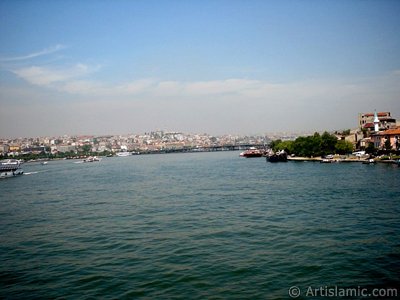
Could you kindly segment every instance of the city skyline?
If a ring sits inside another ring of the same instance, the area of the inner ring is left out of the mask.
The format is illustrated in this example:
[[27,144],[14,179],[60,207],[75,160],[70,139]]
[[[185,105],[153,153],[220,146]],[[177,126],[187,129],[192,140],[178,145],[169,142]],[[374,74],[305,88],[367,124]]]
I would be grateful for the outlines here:
[[162,129],[187,132],[206,132],[210,134],[258,134],[268,132],[338,130],[357,127],[357,113],[376,110],[390,111],[395,118],[400,117],[400,38],[397,33],[400,23],[400,3],[396,1],[190,1],[103,1],[69,2],[31,1],[27,2],[1,1],[0,7],[0,137],[119,134]]

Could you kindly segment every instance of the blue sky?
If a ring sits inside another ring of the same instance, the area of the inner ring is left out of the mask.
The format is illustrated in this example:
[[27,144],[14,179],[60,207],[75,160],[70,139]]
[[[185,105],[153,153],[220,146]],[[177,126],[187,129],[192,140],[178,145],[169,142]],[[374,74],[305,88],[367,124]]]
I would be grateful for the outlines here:
[[70,134],[97,134],[141,132],[159,129],[195,132],[251,134],[278,131],[307,131],[356,127],[358,112],[378,110],[390,110],[395,117],[400,118],[400,17],[400,1],[265,1],[29,1],[4,1],[0,1],[0,137]]

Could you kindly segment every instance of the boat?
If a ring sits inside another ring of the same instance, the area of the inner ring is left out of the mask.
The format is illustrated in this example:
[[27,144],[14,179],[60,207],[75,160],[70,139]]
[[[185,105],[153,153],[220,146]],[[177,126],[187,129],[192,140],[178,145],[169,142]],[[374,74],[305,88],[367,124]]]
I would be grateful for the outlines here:
[[117,152],[116,155],[116,156],[120,157],[124,157],[132,155],[130,154],[132,153],[125,151],[121,152]]
[[271,150],[266,154],[266,160],[269,162],[287,162],[287,153],[283,150],[281,150],[277,152],[276,153]]
[[320,159],[320,163],[331,163],[336,162],[331,159],[326,158],[321,160]]
[[86,163],[87,162],[97,162],[101,160],[101,159],[96,156],[90,156],[88,157],[82,161]]
[[374,164],[377,162],[373,159],[369,159],[362,162],[364,164]]
[[23,169],[22,171],[21,166],[22,162],[20,160],[10,159],[9,160],[1,162],[0,167],[0,178],[14,177],[15,176],[22,175],[23,173]]
[[247,150],[243,152],[240,153],[240,156],[243,157],[249,158],[252,157],[262,157],[264,153],[262,152],[264,151],[254,148],[256,147],[252,147]]

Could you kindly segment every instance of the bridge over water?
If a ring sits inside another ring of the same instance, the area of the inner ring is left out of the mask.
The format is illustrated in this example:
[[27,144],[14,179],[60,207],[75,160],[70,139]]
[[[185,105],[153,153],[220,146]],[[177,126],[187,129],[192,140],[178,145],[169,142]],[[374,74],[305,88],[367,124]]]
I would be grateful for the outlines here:
[[189,147],[175,148],[171,148],[156,150],[141,152],[142,153],[175,153],[196,152],[205,152],[226,151],[236,151],[249,149],[250,147],[254,147],[258,149],[265,149],[267,146],[263,144],[247,144],[231,145],[227,144],[229,145],[219,145],[203,147]]

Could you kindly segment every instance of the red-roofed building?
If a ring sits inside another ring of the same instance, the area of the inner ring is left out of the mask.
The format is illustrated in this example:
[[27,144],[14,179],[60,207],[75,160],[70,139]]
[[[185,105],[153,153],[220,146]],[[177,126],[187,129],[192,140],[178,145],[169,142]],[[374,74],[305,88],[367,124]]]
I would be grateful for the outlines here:
[[384,148],[385,143],[388,139],[390,140],[390,144],[393,150],[400,150],[400,127],[396,127],[398,128],[394,128],[383,131],[377,133],[372,135],[372,140],[374,143],[375,148],[382,149]]
[[372,132],[374,128],[374,123],[372,122],[370,123],[365,123],[362,127],[362,128],[371,130]]
[[[378,112],[377,114],[379,121],[379,130],[387,130],[385,129],[395,128],[396,124],[396,119],[392,118],[390,112]],[[366,129],[369,131],[374,131],[374,113],[360,113],[359,116],[359,125],[360,129]]]

